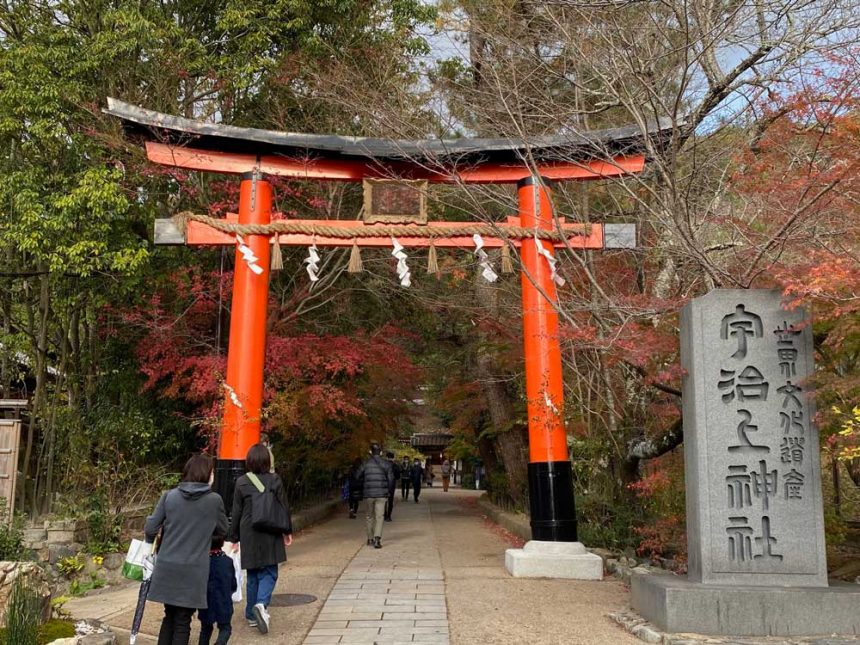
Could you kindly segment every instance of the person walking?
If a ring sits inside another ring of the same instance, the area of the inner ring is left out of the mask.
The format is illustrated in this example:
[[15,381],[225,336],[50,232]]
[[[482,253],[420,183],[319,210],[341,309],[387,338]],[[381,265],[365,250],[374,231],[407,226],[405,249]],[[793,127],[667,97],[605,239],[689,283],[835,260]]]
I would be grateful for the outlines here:
[[391,522],[397,481],[399,481],[401,477],[401,470],[399,465],[394,458],[395,456],[393,452],[387,452],[386,457],[392,467],[393,475],[393,479],[390,485],[388,499],[386,504],[384,517],[385,521]]
[[216,623],[218,627],[218,636],[214,645],[226,645],[230,638],[232,631],[231,623],[233,612],[232,594],[237,590],[237,584],[233,560],[223,552],[224,536],[215,536],[212,540],[210,552],[210,563],[207,596],[207,608],[199,610],[198,615],[201,625],[199,640],[199,645],[209,645]]
[[419,498],[421,491],[422,483],[424,476],[423,470],[420,459],[416,457],[410,470],[411,476],[411,481],[413,489],[413,495],[415,503],[419,503]]
[[425,462],[424,467],[424,483],[429,487],[433,487],[433,480],[435,476],[433,472],[433,467],[431,458],[428,457]]
[[443,492],[448,492],[450,483],[451,475],[452,470],[450,461],[446,458],[443,462],[441,466],[441,471],[443,488]]
[[349,490],[348,494],[349,514],[349,519],[355,519],[357,515],[359,504],[363,498],[363,483],[358,474],[362,463],[360,459],[356,458],[350,469],[348,477],[348,484]]
[[394,475],[391,463],[381,457],[381,447],[375,443],[370,448],[371,455],[361,466],[358,473],[363,480],[363,496],[367,501],[367,543],[377,549],[382,548],[381,538],[385,512],[386,503],[389,497],[389,491],[394,487]]
[[[265,445],[257,443],[249,449],[245,462],[247,473],[236,480],[229,537],[234,544],[234,552],[239,549],[242,569],[246,570],[247,583],[246,592],[247,598],[245,616],[251,627],[256,627],[263,635],[269,631],[270,619],[268,608],[278,577],[278,565],[286,560],[286,547],[292,544],[292,532],[277,533],[267,532],[254,528],[252,512],[254,502],[264,494],[273,494],[290,515],[282,481],[278,475],[271,472],[270,455]],[[264,486],[264,493],[259,490],[250,475]]]
[[162,495],[153,512],[145,521],[144,534],[147,543],[153,543],[160,531],[162,536],[148,595],[149,600],[164,604],[165,616],[161,622],[157,645],[189,645],[192,616],[197,609],[207,608],[207,591],[209,575],[209,553],[213,536],[227,534],[228,523],[222,498],[211,490],[213,470],[212,460],[204,455],[195,455],[186,462],[179,485]]
[[410,487],[411,487],[411,467],[407,456],[403,456],[401,463],[401,494],[404,501],[408,500]]

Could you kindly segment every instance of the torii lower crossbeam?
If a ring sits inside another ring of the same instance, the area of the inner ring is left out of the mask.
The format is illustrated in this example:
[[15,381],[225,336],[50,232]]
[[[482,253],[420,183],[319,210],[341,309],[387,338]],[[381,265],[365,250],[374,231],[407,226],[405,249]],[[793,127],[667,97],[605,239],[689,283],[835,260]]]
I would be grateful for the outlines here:
[[[351,247],[354,243],[361,247],[391,247],[391,236],[372,235],[368,232],[375,227],[356,220],[289,220],[290,224],[298,228],[330,231],[338,228],[338,235],[328,235],[317,233],[282,233],[278,235],[278,244],[286,246]],[[566,239],[549,242],[556,248],[591,249],[632,248],[635,240],[635,224],[589,224],[567,223],[560,217],[553,225],[566,235]],[[155,223],[155,243],[161,245],[222,246],[235,244],[235,236],[231,233],[216,229],[199,221],[188,221],[184,229],[172,219],[158,219]],[[398,242],[405,247],[469,248],[475,246],[471,235],[446,235],[446,231],[464,230],[475,226],[475,222],[430,222],[422,229],[432,229],[434,236],[396,235]],[[504,222],[489,226],[495,233],[482,233],[485,248],[499,248],[509,243],[521,248],[523,240],[510,234],[513,227],[522,228],[520,217],[511,216]],[[238,215],[229,214],[222,222],[239,224]],[[273,221],[280,219],[274,214]]]

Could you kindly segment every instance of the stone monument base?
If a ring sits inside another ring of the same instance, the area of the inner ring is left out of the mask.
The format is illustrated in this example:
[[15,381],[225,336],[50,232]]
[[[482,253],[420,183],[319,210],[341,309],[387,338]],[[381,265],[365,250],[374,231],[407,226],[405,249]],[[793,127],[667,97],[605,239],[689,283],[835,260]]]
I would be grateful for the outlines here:
[[860,634],[860,585],[840,584],[829,587],[737,586],[694,583],[681,576],[654,574],[634,574],[631,579],[631,604],[636,611],[660,629],[667,632],[689,632],[710,635],[751,636],[795,636],[829,634]]
[[531,540],[521,549],[507,549],[505,557],[506,570],[514,577],[535,578],[555,578],[589,580],[601,580],[603,576],[603,561],[601,557],[587,551],[580,542],[552,542]]

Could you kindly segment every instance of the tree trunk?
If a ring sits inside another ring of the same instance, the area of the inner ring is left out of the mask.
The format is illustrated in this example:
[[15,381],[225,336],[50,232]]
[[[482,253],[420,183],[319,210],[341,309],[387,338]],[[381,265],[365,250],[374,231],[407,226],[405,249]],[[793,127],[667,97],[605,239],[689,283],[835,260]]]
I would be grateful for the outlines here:
[[656,439],[639,438],[629,443],[626,458],[622,465],[622,477],[626,484],[638,479],[640,462],[644,460],[657,458],[669,452],[683,443],[683,422],[680,417],[660,438]]
[[[516,422],[515,407],[507,383],[511,380],[510,375],[498,366],[493,348],[489,343],[489,339],[484,339],[478,349],[476,358],[477,378],[488,409],[496,446],[496,452],[500,458],[506,474],[509,495],[514,503],[519,506],[523,503],[527,490],[528,441],[526,429]],[[498,287],[485,281],[482,277],[477,276],[475,286],[476,303],[491,319],[498,316]]]
[[[24,459],[25,468],[24,473],[24,481],[26,482],[31,460],[35,437],[35,426],[44,422],[47,400],[48,362],[48,326],[50,307],[50,276],[44,263],[39,263],[38,270],[44,272],[40,277],[40,291],[38,309],[38,323],[31,305],[29,311],[29,324],[31,337],[35,338],[34,357],[34,368],[36,379],[36,383]],[[38,463],[32,483],[31,496],[31,512],[34,518],[38,513],[38,498],[39,478],[41,473]]]

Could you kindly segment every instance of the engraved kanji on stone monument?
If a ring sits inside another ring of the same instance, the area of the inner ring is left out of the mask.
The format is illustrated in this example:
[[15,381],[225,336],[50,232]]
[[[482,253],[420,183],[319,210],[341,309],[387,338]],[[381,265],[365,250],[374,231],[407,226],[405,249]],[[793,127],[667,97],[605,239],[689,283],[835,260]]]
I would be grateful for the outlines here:
[[779,292],[755,290],[716,290],[687,304],[682,313],[682,365],[686,371],[684,382],[684,425],[687,492],[689,579],[700,582],[759,585],[827,586],[821,498],[818,434],[812,422],[814,409],[809,381],[813,369],[811,329],[803,309],[783,309]]
[[734,313],[728,314],[722,318],[720,335],[723,340],[734,336],[737,340],[737,349],[732,356],[735,358],[744,358],[747,353],[747,337],[761,337],[763,333],[761,318],[757,314],[753,313],[747,312],[743,304],[738,304]]

